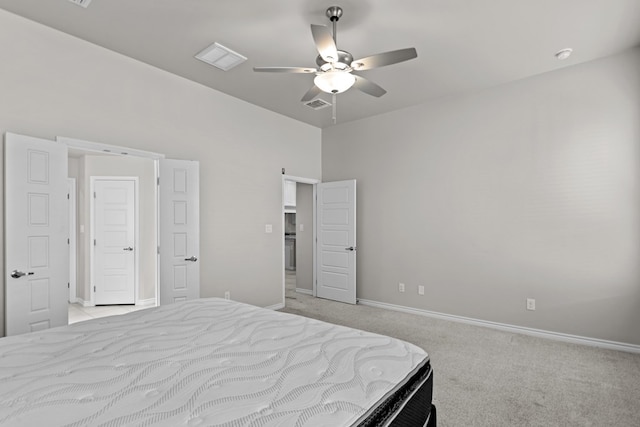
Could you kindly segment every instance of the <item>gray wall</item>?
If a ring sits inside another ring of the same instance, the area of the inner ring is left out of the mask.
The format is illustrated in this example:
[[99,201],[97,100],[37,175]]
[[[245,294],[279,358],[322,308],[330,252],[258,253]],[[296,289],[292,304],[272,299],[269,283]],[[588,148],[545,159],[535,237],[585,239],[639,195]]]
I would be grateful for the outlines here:
[[[296,188],[296,221],[297,225],[296,240],[296,287],[303,289],[312,290],[313,280],[313,186],[310,184],[297,183]],[[300,230],[301,223],[304,227],[304,231]]]
[[[57,135],[162,153],[169,158],[200,160],[201,274],[201,297],[221,296],[229,288],[233,299],[262,306],[283,304],[282,285],[281,170],[284,166],[290,175],[321,178],[321,133],[319,129],[254,106],[142,63],[0,10],[0,134],[11,132],[54,140]],[[0,332],[4,329],[4,291],[0,289]],[[265,234],[265,224],[273,224],[273,233]],[[1,246],[0,260],[4,260],[4,245]],[[4,156],[0,153],[0,165],[4,165]],[[251,268],[247,268],[246,260],[251,260]],[[211,73],[222,72],[212,68]]]
[[[640,345],[640,49],[635,49],[613,57],[567,68],[473,94],[455,97],[327,129],[323,132],[322,160],[324,181],[354,178],[358,180],[358,298],[502,323]],[[525,298],[536,298],[537,311],[525,311]],[[398,282],[406,283],[407,293],[398,293]],[[416,295],[419,284],[427,288],[424,296]]]

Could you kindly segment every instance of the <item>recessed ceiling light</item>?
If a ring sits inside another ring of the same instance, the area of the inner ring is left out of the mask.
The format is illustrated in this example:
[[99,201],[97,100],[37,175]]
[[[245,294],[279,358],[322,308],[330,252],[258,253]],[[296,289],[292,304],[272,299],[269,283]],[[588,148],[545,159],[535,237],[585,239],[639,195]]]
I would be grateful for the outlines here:
[[227,71],[247,60],[245,56],[241,55],[226,47],[218,43],[214,43],[200,52],[195,57],[200,60],[223,70]]
[[558,60],[564,60],[568,58],[572,53],[572,49],[570,48],[566,48],[557,52],[555,55]]

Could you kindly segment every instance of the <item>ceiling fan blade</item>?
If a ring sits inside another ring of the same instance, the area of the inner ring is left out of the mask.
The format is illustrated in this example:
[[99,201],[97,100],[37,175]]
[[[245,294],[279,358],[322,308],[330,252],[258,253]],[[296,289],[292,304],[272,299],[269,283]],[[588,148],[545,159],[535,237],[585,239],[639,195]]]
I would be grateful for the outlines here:
[[294,67],[253,67],[254,72],[265,72],[288,73],[314,73],[318,71],[314,68]]
[[376,97],[380,97],[386,94],[386,90],[374,83],[360,76],[354,75],[356,78],[354,85],[352,87],[357,89],[365,93]]
[[304,103],[312,100],[318,96],[321,92],[321,91],[318,87],[314,85],[314,86],[310,88],[302,98],[300,101]]
[[373,55],[360,59],[352,61],[351,66],[353,69],[358,71],[371,69],[394,64],[416,58],[417,56],[417,52],[415,48],[408,48],[404,49],[396,50]]
[[328,28],[323,25],[317,25],[311,24],[311,32],[318,51],[321,57],[327,62],[332,63],[338,61],[338,51],[334,40]]

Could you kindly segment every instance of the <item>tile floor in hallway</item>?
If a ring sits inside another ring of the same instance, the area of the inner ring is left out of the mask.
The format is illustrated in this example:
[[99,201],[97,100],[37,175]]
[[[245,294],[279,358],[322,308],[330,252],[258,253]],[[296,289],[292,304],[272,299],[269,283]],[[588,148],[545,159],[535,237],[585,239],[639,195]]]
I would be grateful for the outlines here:
[[148,306],[122,305],[85,307],[80,304],[75,303],[73,304],[69,304],[69,322],[67,323],[71,324],[96,318],[114,315],[118,315],[150,307]]
[[[289,298],[290,299],[296,299],[296,270],[285,270],[285,299]],[[286,305],[286,300],[285,303]]]

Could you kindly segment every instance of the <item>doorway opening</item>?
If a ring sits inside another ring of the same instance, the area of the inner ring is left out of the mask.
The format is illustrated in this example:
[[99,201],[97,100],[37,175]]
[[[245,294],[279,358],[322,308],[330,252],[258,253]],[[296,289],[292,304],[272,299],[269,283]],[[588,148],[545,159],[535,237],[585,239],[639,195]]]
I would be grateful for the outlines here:
[[[58,137],[57,141],[68,146],[68,176],[75,179],[76,195],[76,208],[70,207],[70,242],[75,243],[76,251],[70,251],[70,276],[76,275],[76,287],[69,292],[69,323],[88,319],[103,313],[120,314],[134,309],[157,305],[158,271],[157,251],[158,241],[158,207],[157,194],[158,160],[162,155],[103,144]],[[106,211],[102,202],[102,213],[106,212],[112,217],[105,219],[110,228],[102,231],[96,229],[96,218],[100,216],[96,209],[96,183],[126,181],[133,182],[133,215],[112,203],[127,192],[110,189],[108,197],[112,198]],[[121,237],[132,231],[110,229],[118,223],[122,222],[134,224],[132,233],[125,237],[129,241],[115,252],[113,245],[121,242],[112,240]],[[111,298],[119,288],[121,295],[116,299]],[[103,245],[97,245],[97,240],[101,240]]]
[[282,219],[283,241],[283,304],[287,306],[295,302],[299,294],[314,296],[315,270],[315,184],[319,183],[319,180],[283,175],[282,205],[283,209]]

